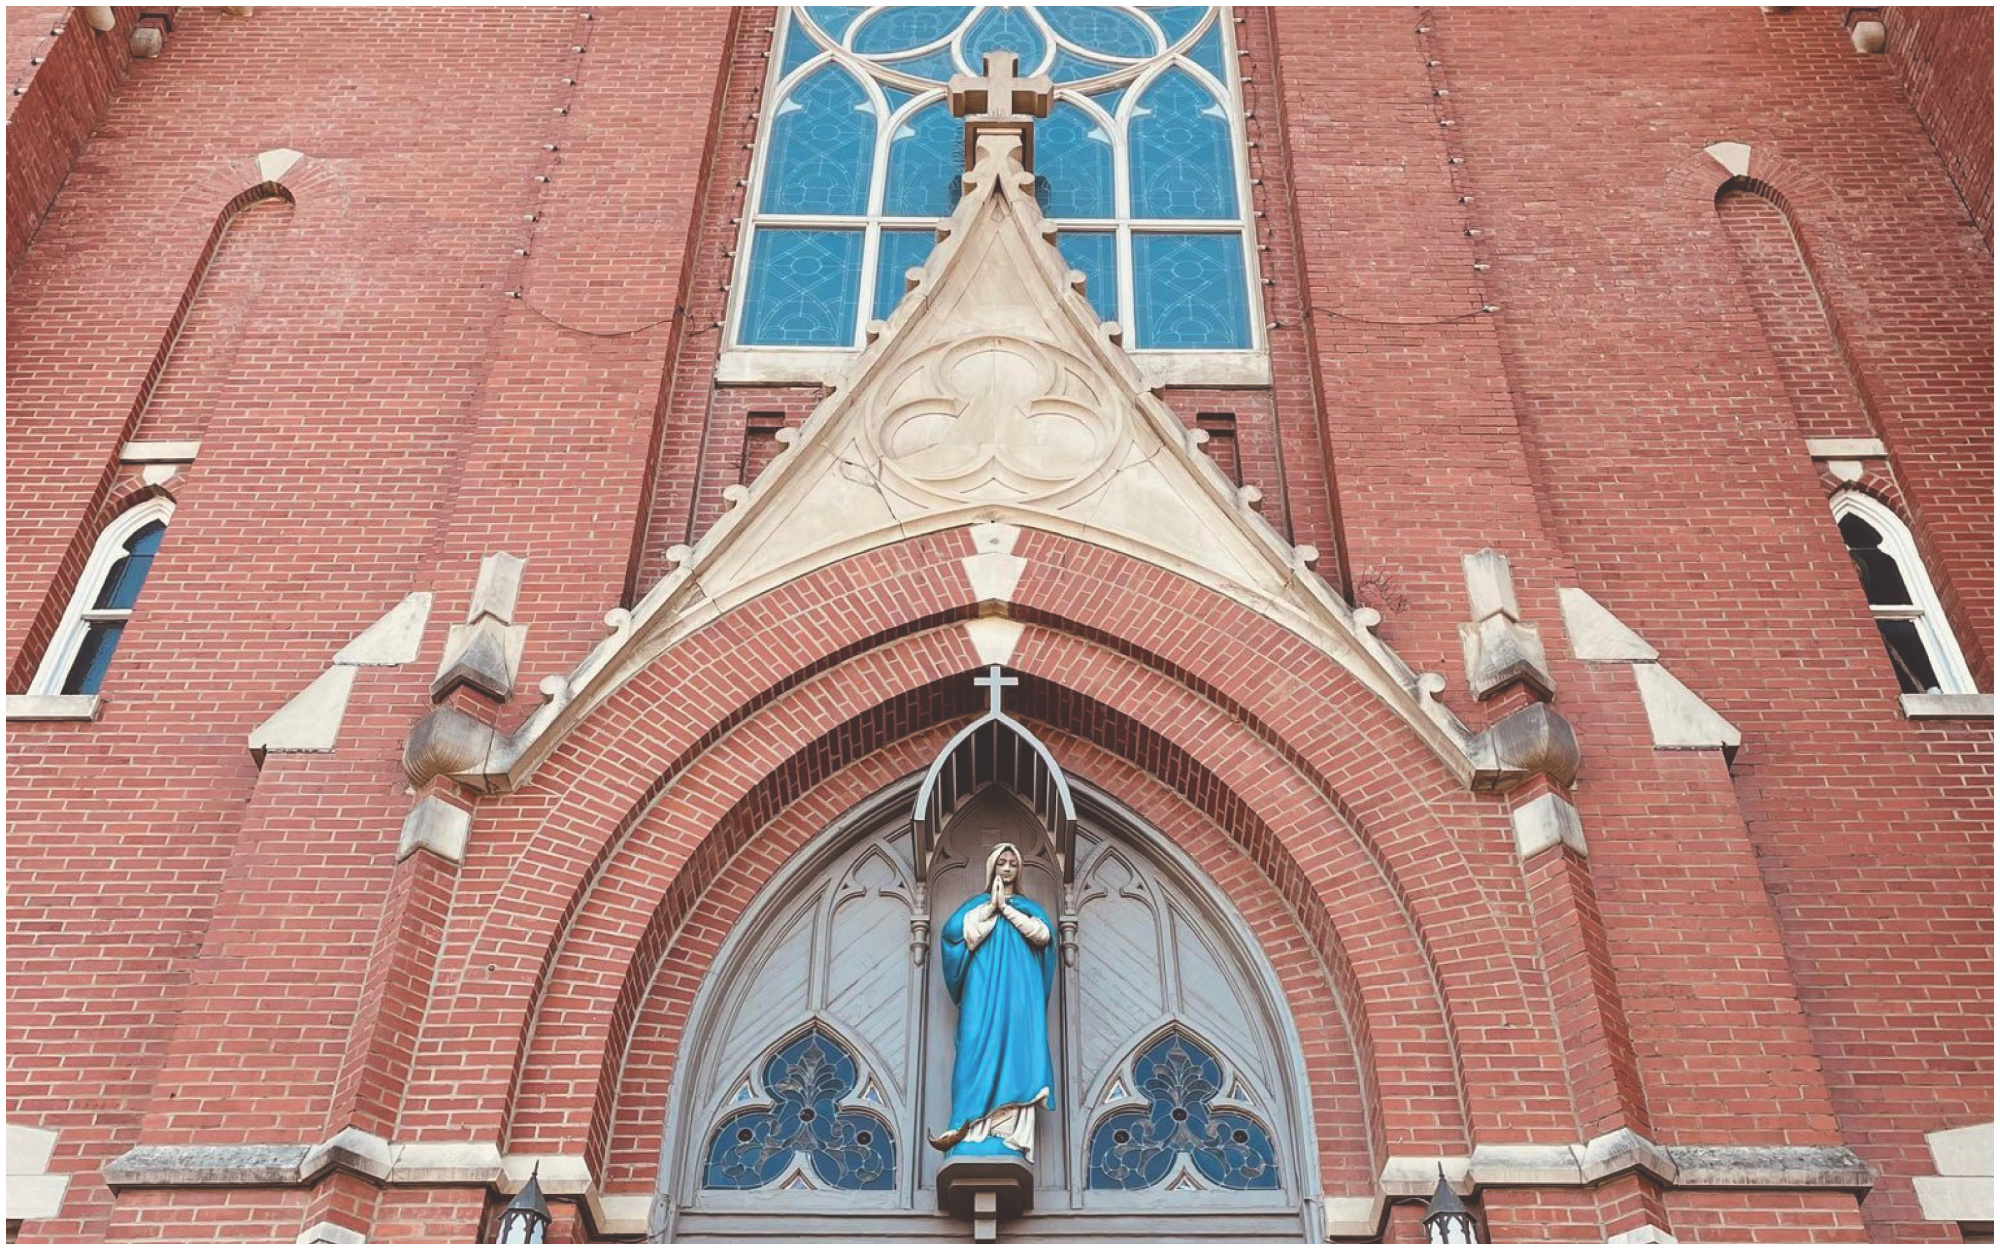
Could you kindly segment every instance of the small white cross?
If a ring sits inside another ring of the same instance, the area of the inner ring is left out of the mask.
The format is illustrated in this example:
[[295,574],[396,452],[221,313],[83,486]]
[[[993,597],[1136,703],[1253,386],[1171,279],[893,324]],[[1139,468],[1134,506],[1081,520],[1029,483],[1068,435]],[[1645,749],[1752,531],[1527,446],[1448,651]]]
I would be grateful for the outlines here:
[[1052,82],[1046,75],[1016,78],[1017,56],[1008,50],[985,53],[983,75],[953,75],[948,84],[951,114],[955,117],[995,118],[1013,116],[1047,117],[1051,104]]
[[989,713],[996,715],[1001,714],[1002,688],[1019,685],[1019,679],[1014,677],[1002,677],[1001,665],[989,665],[988,676],[974,679],[975,686],[989,688]]

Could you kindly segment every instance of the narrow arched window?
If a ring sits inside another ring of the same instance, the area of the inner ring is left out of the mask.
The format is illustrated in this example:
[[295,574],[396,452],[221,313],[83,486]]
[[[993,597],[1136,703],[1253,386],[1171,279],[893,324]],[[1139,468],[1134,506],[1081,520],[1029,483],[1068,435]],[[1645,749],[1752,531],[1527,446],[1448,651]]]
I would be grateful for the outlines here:
[[[756,160],[739,254],[748,258],[729,324],[733,347],[854,349],[864,341],[867,320],[885,318],[904,294],[903,274],[929,256],[937,225],[959,202],[964,125],[949,115],[946,99],[952,76],[980,71],[986,52],[1013,51],[1022,75],[1046,74],[1055,86],[1052,113],[1035,129],[1036,196],[1070,265],[1086,274],[1088,296],[1100,315],[1128,327],[1127,344],[1165,371],[1229,366],[1215,351],[1249,353],[1261,346],[1242,114],[1228,13],[1216,6],[809,6],[781,11],[767,97],[776,102]],[[767,352],[757,373],[768,378],[776,357]]]
[[173,504],[163,499],[136,505],[113,521],[100,535],[31,686],[31,693],[50,695],[89,695],[98,693],[165,534]]
[[1861,583],[1903,694],[1973,693],[1975,686],[1908,529],[1893,511],[1868,496],[1846,491],[1832,499],[1833,513]]

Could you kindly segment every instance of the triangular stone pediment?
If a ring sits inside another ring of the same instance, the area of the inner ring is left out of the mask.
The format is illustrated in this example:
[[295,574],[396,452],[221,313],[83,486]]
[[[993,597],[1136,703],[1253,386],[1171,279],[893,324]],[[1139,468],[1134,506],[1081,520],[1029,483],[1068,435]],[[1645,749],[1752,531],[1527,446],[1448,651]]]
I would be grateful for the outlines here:
[[1199,449],[1207,434],[1188,429],[1147,386],[1119,343],[1119,327],[1099,320],[1032,197],[1032,176],[1021,169],[1019,137],[983,135],[959,205],[889,321],[871,325],[871,344],[800,429],[780,434],[787,447],[751,486],[727,489],[731,510],[693,547],[669,552],[678,565],[631,613],[612,613],[613,634],[567,678],[543,683],[551,701],[522,729],[502,785],[515,784],[589,708],[680,640],[730,610],[818,567],[922,533],[972,525],[975,535],[1034,528],[1076,537],[1153,563],[1223,593],[1304,638],[1345,667],[1394,708],[1462,779],[1473,784],[1482,744],[1435,698],[1443,678],[1415,673],[1369,631],[1380,616],[1348,607],[1310,568],[1318,553],[1289,544],[1255,510],[1256,488],[1239,488]]

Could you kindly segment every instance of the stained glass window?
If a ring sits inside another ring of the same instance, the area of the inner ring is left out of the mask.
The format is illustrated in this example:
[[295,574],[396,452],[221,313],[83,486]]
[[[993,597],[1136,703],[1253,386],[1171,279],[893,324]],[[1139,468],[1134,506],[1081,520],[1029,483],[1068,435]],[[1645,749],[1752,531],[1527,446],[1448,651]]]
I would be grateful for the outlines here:
[[846,346],[854,341],[864,235],[860,229],[803,229],[790,227],[761,229],[756,235],[750,260],[750,279],[742,337],[748,343],[801,346]]
[[[846,1104],[861,1083],[857,1063],[848,1050],[817,1026],[772,1051],[762,1070],[762,1104],[728,1112],[709,1136],[703,1182],[708,1189],[758,1189],[783,1183],[809,1165],[816,1187],[852,1190],[890,1190],[896,1186],[896,1146],[887,1121],[875,1111]],[[745,1088],[744,1097],[755,1098],[755,1091]]]
[[[1216,1103],[1235,1083],[1225,1087],[1223,1066],[1214,1054],[1176,1027],[1144,1048],[1131,1063],[1131,1085],[1118,1078],[1108,1096],[1115,1101],[1137,1103],[1106,1115],[1091,1129],[1087,1155],[1089,1188],[1122,1190],[1149,1189],[1166,1183],[1184,1156],[1207,1186],[1230,1190],[1279,1189],[1280,1181],[1271,1133],[1255,1115]],[[1193,1177],[1175,1178],[1176,1188],[1192,1183]]]
[[155,499],[129,510],[101,534],[29,690],[37,694],[91,695],[99,692],[161,545],[172,508],[169,502]]
[[1036,131],[1036,196],[1071,264],[1089,275],[1088,296],[1100,315],[1126,325],[1128,346],[1141,351],[1245,350],[1256,346],[1257,304],[1231,21],[1218,6],[812,6],[782,11],[766,120],[741,255],[749,259],[731,320],[732,342],[743,346],[856,347],[868,317],[884,317],[902,293],[902,271],[923,259],[910,252],[958,202],[963,161],[963,123],[948,116],[947,85],[952,75],[979,71],[986,51],[1013,51],[1022,74],[1047,73],[1056,84],[1054,108]]
[[1908,528],[1892,510],[1859,492],[1842,492],[1832,500],[1834,515],[1903,694],[1969,693],[1976,688]]

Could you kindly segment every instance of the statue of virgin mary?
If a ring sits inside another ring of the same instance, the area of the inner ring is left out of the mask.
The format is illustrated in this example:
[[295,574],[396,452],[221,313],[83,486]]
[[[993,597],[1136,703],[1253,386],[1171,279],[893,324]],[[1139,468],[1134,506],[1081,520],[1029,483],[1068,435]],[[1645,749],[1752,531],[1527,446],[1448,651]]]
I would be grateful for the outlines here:
[[985,890],[964,902],[944,924],[940,936],[942,970],[948,993],[959,1009],[952,1083],[952,1126],[930,1142],[951,1156],[1017,1157],[1032,1163],[1038,1106],[1053,1106],[1054,1078],[1048,1045],[1047,1002],[1058,970],[1052,923],[1043,908],[1017,892],[1023,861],[1015,844],[1001,842],[986,859]]

